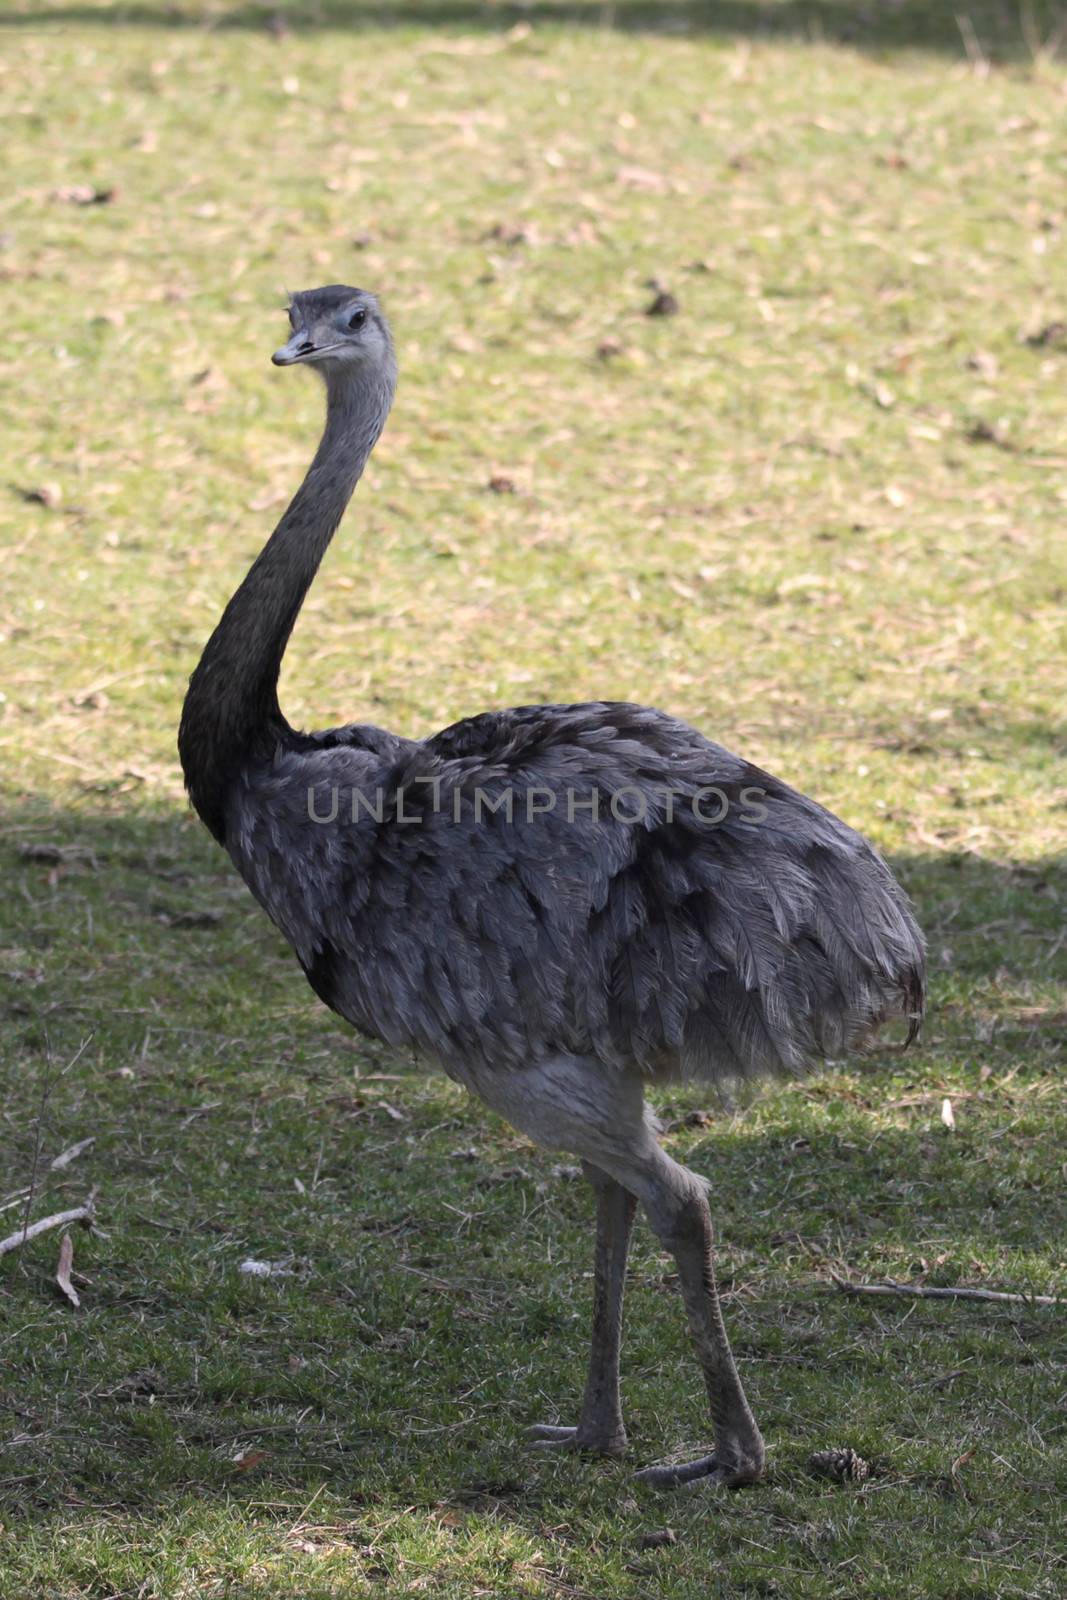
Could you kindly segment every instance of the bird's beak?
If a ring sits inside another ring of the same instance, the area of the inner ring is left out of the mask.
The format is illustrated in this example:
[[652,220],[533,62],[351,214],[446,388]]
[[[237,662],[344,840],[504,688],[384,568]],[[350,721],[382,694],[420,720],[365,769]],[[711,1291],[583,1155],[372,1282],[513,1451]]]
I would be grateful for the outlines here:
[[271,359],[276,366],[286,366],[300,362],[318,352],[303,330],[294,333],[286,344],[274,352]]

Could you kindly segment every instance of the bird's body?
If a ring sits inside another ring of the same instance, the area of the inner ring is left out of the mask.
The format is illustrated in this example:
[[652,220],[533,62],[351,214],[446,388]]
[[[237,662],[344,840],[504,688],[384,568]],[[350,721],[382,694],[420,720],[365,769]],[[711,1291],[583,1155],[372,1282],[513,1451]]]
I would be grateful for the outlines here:
[[819,806],[664,713],[622,702],[525,707],[473,717],[421,742],[358,726],[308,738],[282,736],[268,758],[247,764],[227,801],[226,842],[239,872],[289,940],[320,998],[364,1032],[459,1070],[474,1062],[502,1072],[526,1070],[560,1052],[596,1058],[619,1069],[635,1064],[648,1076],[723,1079],[802,1069],[820,1055],[841,1051],[890,1011],[910,1008],[917,998],[912,919],[891,875],[866,842]]
[[276,702],[277,671],[293,620],[388,412],[395,374],[389,333],[371,297],[339,287],[296,298],[293,338],[276,361],[321,360],[328,391],[327,431],[304,485],[223,617],[190,684],[179,740],[192,801],[293,949],[318,995],[363,1032],[436,1061],[536,1140],[581,1155],[599,1200],[593,1359],[579,1428],[538,1430],[542,1441],[616,1452],[625,1442],[618,1402],[618,1348],[626,1245],[637,1199],[675,1256],[716,1423],[716,1452],[687,1468],[656,1469],[663,1483],[700,1475],[735,1483],[758,1476],[764,1453],[725,1340],[711,1268],[710,1229],[702,1183],[663,1154],[642,1099],[646,1080],[697,1077],[715,1081],[802,1069],[825,1054],[840,1052],[894,1013],[916,1026],[923,999],[923,948],[909,905],[883,861],[861,837],[820,806],[665,713],[625,703],[532,706],[474,716],[422,741],[362,725],[305,735],[289,728]]

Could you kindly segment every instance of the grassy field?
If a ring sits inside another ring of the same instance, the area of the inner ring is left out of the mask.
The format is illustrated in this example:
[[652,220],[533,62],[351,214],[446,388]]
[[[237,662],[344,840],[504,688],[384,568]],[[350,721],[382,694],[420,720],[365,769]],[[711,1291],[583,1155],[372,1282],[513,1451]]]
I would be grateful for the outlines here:
[[[2,800],[0,1232],[64,1206],[97,1187],[102,1235],[74,1235],[80,1311],[58,1295],[54,1232],[0,1266],[0,1599],[429,1596],[436,1600],[1056,1599],[1067,1593],[1067,1337],[1063,1307],[846,1299],[830,1273],[1067,1294],[1064,614],[1067,495],[1067,75],[1054,59],[1054,8],[732,0],[722,4],[249,6],[8,0],[0,17],[6,172],[0,246],[5,303],[0,440],[0,796]],[[810,791],[876,839],[913,893],[932,948],[932,1014],[920,1048],[847,1064],[727,1112],[693,1089],[661,1098],[673,1150],[711,1178],[729,1325],[773,1458],[766,1484],[735,1495],[646,1491],[629,1471],[707,1439],[669,1262],[642,1230],[632,1260],[624,1382],[632,1460],[608,1464],[524,1453],[523,1424],[574,1413],[581,1389],[590,1294],[591,1208],[585,1189],[447,1082],[352,1036],[316,1002],[284,947],[185,806],[173,746],[184,681],[212,624],[304,468],[322,403],[310,379],[270,369],[285,288],[338,280],[380,289],[398,334],[403,380],[394,417],[298,627],[282,684],[290,719],[315,726],[359,716],[417,734],[491,704],[612,696],[658,703]],[[873,1463],[862,1487],[812,1477],[809,1453],[850,1444]],[[653,278],[678,299],[677,316],[649,317]],[[283,1276],[241,1275],[247,1257],[289,1264]],[[65,1168],[49,1162],[83,1139],[96,1141]]]

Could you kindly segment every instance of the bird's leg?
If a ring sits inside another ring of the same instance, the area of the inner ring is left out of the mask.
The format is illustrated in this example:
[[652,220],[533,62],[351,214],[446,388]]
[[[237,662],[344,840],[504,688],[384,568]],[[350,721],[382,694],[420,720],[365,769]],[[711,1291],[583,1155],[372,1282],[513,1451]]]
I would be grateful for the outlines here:
[[671,1486],[699,1479],[734,1486],[754,1481],[762,1475],[765,1454],[762,1438],[745,1396],[724,1325],[714,1272],[712,1223],[704,1187],[697,1178],[660,1151],[655,1178],[641,1193],[654,1229],[676,1260],[691,1334],[707,1388],[714,1435],[714,1452],[690,1463],[644,1469],[637,1477],[659,1486]]
[[578,1448],[597,1449],[610,1454],[622,1454],[627,1444],[621,1409],[620,1384],[620,1362],[626,1265],[636,1205],[635,1197],[600,1169],[585,1163],[583,1168],[597,1195],[597,1230],[594,1275],[594,1297],[589,1368],[576,1440]]
[[619,1384],[619,1366],[626,1264],[636,1200],[621,1184],[587,1161],[582,1167],[596,1194],[597,1220],[592,1331],[589,1369],[578,1427],[538,1425],[528,1430],[530,1441],[542,1448],[570,1448],[610,1455],[622,1455],[627,1443],[622,1415]]

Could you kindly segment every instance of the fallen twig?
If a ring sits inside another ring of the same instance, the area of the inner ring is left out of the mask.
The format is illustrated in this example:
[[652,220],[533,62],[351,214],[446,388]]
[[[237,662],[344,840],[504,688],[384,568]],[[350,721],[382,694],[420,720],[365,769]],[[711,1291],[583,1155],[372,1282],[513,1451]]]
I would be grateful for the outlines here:
[[80,1155],[94,1144],[96,1136],[90,1136],[79,1141],[56,1156],[50,1163],[50,1170],[55,1171],[64,1169]]
[[91,1228],[95,1220],[95,1189],[82,1206],[50,1215],[31,1224],[25,1224],[15,1233],[0,1241],[0,1257],[10,1252],[47,1231],[75,1223]]
[[76,1308],[80,1308],[80,1298],[71,1281],[71,1272],[73,1264],[73,1241],[69,1232],[62,1237],[56,1274],[56,1283],[69,1302]]
[[830,1275],[836,1287],[844,1293],[851,1295],[890,1296],[898,1295],[932,1299],[967,1300],[1028,1305],[1059,1305],[1067,1303],[1063,1298],[1045,1295],[1020,1293],[970,1287],[944,1286],[923,1286],[907,1284],[890,1279],[875,1283],[860,1283],[842,1278],[831,1271]]
[[[38,1113],[35,1124],[34,1141],[29,1184],[27,1189],[23,1214],[23,1225],[27,1225],[36,1192],[39,1168],[43,1149],[44,1121],[49,1100],[56,1085],[78,1062],[93,1038],[91,1031],[67,1064],[57,1072],[49,1072],[45,1074],[42,1084]],[[49,1044],[48,1049],[48,1060],[51,1068],[51,1048]],[[5,1252],[0,1248],[0,1256]],[[20,1238],[17,1243],[25,1242]],[[38,1224],[38,1232],[42,1230]]]

